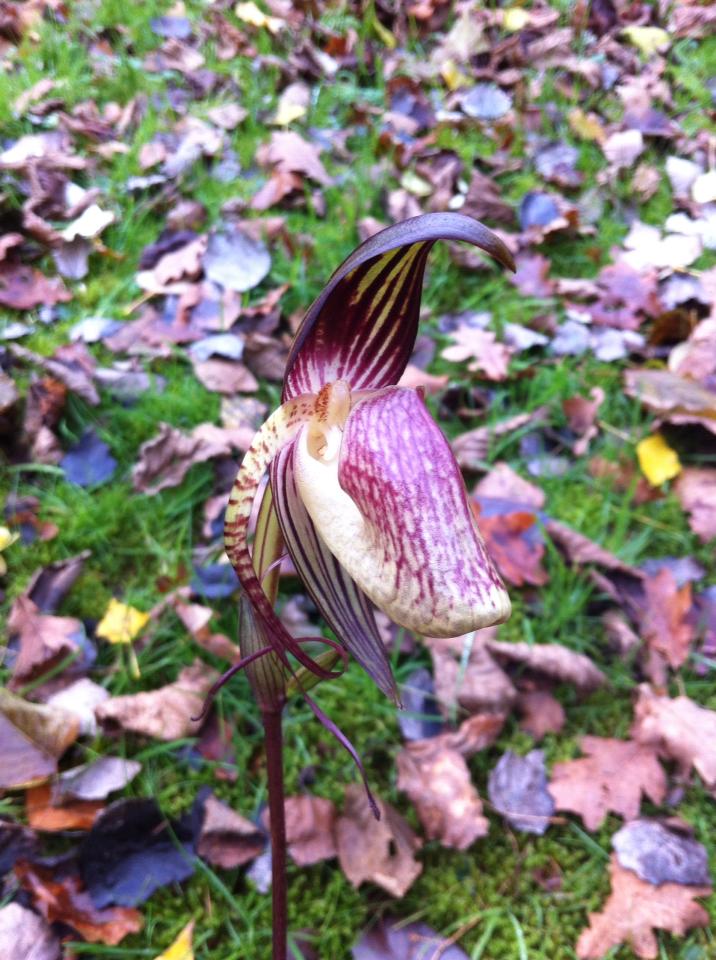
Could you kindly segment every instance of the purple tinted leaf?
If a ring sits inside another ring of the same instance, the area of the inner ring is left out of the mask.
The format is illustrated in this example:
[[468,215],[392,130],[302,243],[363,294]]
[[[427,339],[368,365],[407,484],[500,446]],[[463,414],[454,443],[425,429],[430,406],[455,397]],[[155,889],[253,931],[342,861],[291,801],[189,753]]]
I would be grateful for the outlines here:
[[435,696],[433,678],[429,670],[423,667],[413,671],[399,688],[404,708],[398,715],[399,726],[405,740],[411,741],[431,738],[438,735],[443,730],[443,724]]
[[555,202],[548,194],[537,192],[529,192],[523,197],[519,209],[519,217],[520,225],[523,230],[535,226],[546,226],[553,222],[559,215],[559,211]]
[[[440,946],[445,943],[445,938],[424,923],[415,923],[405,924],[398,920],[384,918],[363,935],[352,951],[352,960],[432,960]],[[468,955],[453,943],[440,952],[440,960],[469,960]]]
[[204,567],[194,569],[194,576],[191,582],[191,589],[194,594],[210,599],[224,598],[232,595],[239,586],[238,576],[229,564],[210,564]]
[[547,789],[547,781],[543,750],[532,750],[523,758],[508,750],[500,759],[490,775],[488,783],[488,794],[491,802],[513,828],[525,832],[540,835],[546,831],[555,807],[554,800]]
[[60,462],[66,478],[70,482],[83,487],[87,487],[101,485],[110,479],[113,475],[117,466],[117,462],[109,451],[109,446],[92,431],[87,431],[76,445],[67,452]]

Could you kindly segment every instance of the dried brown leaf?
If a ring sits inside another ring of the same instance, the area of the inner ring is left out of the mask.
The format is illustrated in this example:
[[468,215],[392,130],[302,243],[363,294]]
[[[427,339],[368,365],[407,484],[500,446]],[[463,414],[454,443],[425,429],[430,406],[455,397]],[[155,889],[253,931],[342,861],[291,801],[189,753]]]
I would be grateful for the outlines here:
[[506,379],[512,350],[506,345],[497,342],[495,334],[491,331],[465,326],[460,326],[450,335],[455,344],[442,350],[441,355],[445,360],[461,363],[471,358],[475,358],[466,366],[471,372],[482,372],[487,379],[497,381]]
[[44,615],[27,595],[22,595],[15,600],[11,609],[7,624],[9,636],[17,636],[19,647],[13,669],[12,686],[17,687],[41,675],[60,663],[70,655],[79,653],[85,632],[82,622],[75,618]]
[[689,423],[697,423],[716,434],[716,393],[689,379],[664,370],[636,369],[625,371],[625,386],[627,395],[635,397],[647,408],[663,416],[668,421],[676,424]]
[[685,695],[673,699],[657,694],[647,684],[639,686],[639,696],[634,708],[635,720],[630,733],[639,743],[657,748],[663,755],[676,760],[686,772],[693,766],[709,788],[716,786],[716,712],[702,707]]
[[336,810],[334,804],[329,799],[308,795],[286,797],[285,804],[286,830],[288,850],[294,861],[301,866],[306,866],[335,857],[337,853],[335,835]]
[[89,830],[104,807],[101,801],[90,801],[76,800],[57,805],[52,802],[52,791],[49,785],[45,784],[28,789],[25,796],[25,809],[29,825],[36,830],[54,832],[69,830]]
[[9,960],[60,960],[61,954],[60,942],[45,920],[33,911],[13,901],[0,909],[0,955]]
[[79,734],[79,720],[67,711],[56,707],[30,703],[0,687],[0,754],[3,758],[3,763],[0,767],[0,788],[10,789],[42,782],[56,772],[58,760]]
[[439,738],[415,741],[406,745],[397,755],[398,789],[406,792],[414,806],[429,839],[438,839],[443,846],[465,851],[476,839],[488,835],[489,824],[483,813],[482,803],[478,793],[471,781],[469,770],[463,756],[455,750],[445,747]]
[[206,694],[218,677],[217,672],[200,661],[195,661],[193,665],[182,669],[176,681],[156,690],[111,698],[98,706],[95,711],[98,721],[109,730],[125,730],[167,741],[175,740],[196,734],[200,725],[195,719],[201,714]]
[[623,869],[613,854],[610,862],[611,892],[602,912],[589,914],[589,927],[580,934],[576,949],[578,960],[599,960],[615,947],[623,943],[628,944],[641,960],[655,960],[660,952],[654,929],[666,930],[676,935],[682,935],[694,927],[708,925],[709,914],[694,898],[710,895],[711,888],[707,886],[690,887],[669,883],[656,887],[641,880],[632,871]]
[[451,639],[425,638],[425,643],[429,647],[433,661],[435,695],[442,711],[449,715],[457,706],[470,713],[490,712],[501,713],[509,711],[518,693],[508,676],[497,663],[486,646],[485,637],[493,635],[496,628],[487,628],[465,636]]
[[609,812],[617,813],[626,820],[634,819],[639,815],[642,793],[657,805],[662,802],[666,793],[666,779],[654,749],[637,742],[590,736],[583,736],[580,741],[582,751],[586,754],[584,758],[557,764],[553,768],[549,790],[555,800],[557,809],[573,811],[581,816],[588,830],[597,830]]
[[333,182],[320,159],[320,148],[306,141],[297,133],[293,131],[277,131],[272,133],[269,143],[261,146],[257,152],[257,158],[260,164],[274,166],[279,173],[304,174],[325,187]]
[[72,295],[57,278],[50,279],[36,269],[29,266],[15,263],[1,262],[0,267],[0,305],[17,310],[29,310],[42,305],[51,306],[59,302],[65,302],[71,299]]
[[50,924],[59,921],[70,926],[89,942],[117,945],[129,934],[140,932],[144,920],[138,910],[128,907],[108,907],[100,909],[95,906],[88,892],[82,889],[79,877],[71,874],[58,880],[53,869],[18,862],[15,867],[15,872],[22,885],[33,897],[35,905]]
[[689,615],[692,607],[691,584],[687,582],[679,588],[671,570],[664,568],[654,576],[645,578],[642,582],[644,590],[644,607],[640,614],[640,633],[650,651],[664,656],[672,669],[678,669],[686,660],[695,637],[695,626]]
[[248,863],[260,854],[266,845],[266,837],[259,828],[213,795],[209,794],[203,803],[203,818],[198,838],[197,853],[206,862],[224,869],[231,869]]
[[716,469],[710,468],[702,468],[686,467],[682,471],[674,486],[674,490],[683,508],[690,514],[689,521],[690,527],[704,543],[716,537]]
[[545,523],[545,528],[551,537],[566,555],[570,562],[579,565],[592,563],[639,578],[644,575],[636,568],[620,560],[617,556],[577,531],[554,519],[548,518]]
[[342,870],[353,886],[357,887],[367,881],[377,884],[393,896],[402,897],[422,871],[422,866],[414,857],[422,842],[404,820],[388,803],[376,797],[382,819],[376,821],[371,810],[363,787],[356,784],[346,788],[344,809],[336,823],[336,842],[339,860]]
[[541,739],[548,733],[558,733],[564,725],[566,717],[563,706],[548,690],[536,689],[520,693],[517,703],[518,709],[522,715],[520,727],[528,733],[537,741]]
[[516,663],[527,669],[573,685],[583,691],[590,691],[602,685],[607,678],[588,656],[575,652],[560,644],[532,644],[524,642],[511,643],[488,639],[485,644],[492,654],[509,662]]

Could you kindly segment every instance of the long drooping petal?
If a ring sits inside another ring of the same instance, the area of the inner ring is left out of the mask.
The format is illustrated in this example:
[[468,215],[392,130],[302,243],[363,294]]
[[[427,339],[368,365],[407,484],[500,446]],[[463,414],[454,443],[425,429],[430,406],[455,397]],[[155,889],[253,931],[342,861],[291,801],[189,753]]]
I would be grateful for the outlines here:
[[295,339],[288,359],[284,381],[284,400],[306,393],[316,393],[324,384],[339,380],[346,380],[353,389],[373,389],[397,383],[411,355],[417,332],[423,277],[427,256],[434,243],[440,239],[466,241],[482,249],[508,268],[514,269],[513,259],[505,244],[493,233],[477,221],[455,213],[435,213],[412,218],[385,229],[358,247],[335,272],[304,318]]
[[284,448],[271,465],[271,487],[285,543],[299,574],[327,623],[385,694],[397,700],[396,687],[389,661],[375,621],[371,605],[364,593],[359,589],[319,537],[298,493],[295,480],[294,461],[296,446],[295,442]]
[[340,455],[327,464],[311,456],[302,435],[296,440],[295,473],[298,491],[321,539],[368,597],[397,623],[430,636],[456,636],[507,619],[511,610],[508,595],[488,555],[468,502],[461,473],[447,442],[416,391],[395,387],[384,389],[357,402],[344,426]]
[[298,397],[281,406],[262,426],[245,455],[230,496],[224,522],[224,540],[226,553],[236,572],[251,606],[251,618],[253,624],[284,666],[288,666],[287,652],[293,654],[300,664],[310,670],[317,676],[327,679],[339,676],[341,671],[333,672],[323,669],[301,650],[300,646],[281,623],[257,576],[248,544],[248,526],[252,505],[262,477],[282,448],[301,432],[306,433],[308,425],[316,411],[317,398],[310,395]]

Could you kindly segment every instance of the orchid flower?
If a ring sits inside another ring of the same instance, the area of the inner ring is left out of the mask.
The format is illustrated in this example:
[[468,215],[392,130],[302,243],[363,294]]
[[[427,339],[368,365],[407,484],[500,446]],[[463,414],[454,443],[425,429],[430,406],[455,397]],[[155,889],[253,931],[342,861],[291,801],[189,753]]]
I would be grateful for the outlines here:
[[[416,340],[425,263],[431,247],[439,239],[468,241],[514,270],[513,259],[502,241],[480,223],[452,212],[417,217],[387,228],[363,243],[336,271],[304,317],[288,357],[281,405],[259,430],[239,469],[225,517],[225,547],[245,594],[241,618],[243,660],[230,673],[246,665],[265,722],[270,793],[280,798],[270,803],[275,862],[283,815],[280,751],[280,712],[289,678],[307,670],[320,680],[337,676],[336,657],[353,656],[387,695],[397,700],[396,686],[372,610],[377,606],[396,623],[421,634],[448,638],[506,620],[510,613],[509,597],[487,552],[468,501],[461,473],[448,443],[428,411],[420,391],[398,386]],[[273,608],[283,546],[337,641],[324,640],[331,656],[313,657],[286,630]],[[284,960],[285,906],[274,888],[274,956]],[[249,518],[265,472],[270,471],[270,483],[260,511],[252,554],[248,542]],[[354,752],[340,732],[320,711],[299,679],[299,686],[317,715]]]

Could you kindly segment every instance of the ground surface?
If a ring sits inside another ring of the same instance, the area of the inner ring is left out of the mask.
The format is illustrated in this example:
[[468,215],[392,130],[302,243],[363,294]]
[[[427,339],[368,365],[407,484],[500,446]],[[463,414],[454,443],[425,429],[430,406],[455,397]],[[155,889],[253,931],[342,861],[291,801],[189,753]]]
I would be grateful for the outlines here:
[[[507,535],[503,567],[515,608],[499,639],[559,644],[592,657],[608,681],[588,696],[567,682],[551,688],[565,711],[565,726],[542,739],[547,766],[579,756],[580,735],[628,739],[638,682],[716,710],[711,657],[716,643],[714,540],[693,531],[671,475],[649,486],[637,467],[637,443],[656,432],[653,413],[625,388],[625,368],[667,369],[716,391],[716,368],[680,369],[669,355],[714,308],[713,199],[666,175],[667,157],[680,157],[706,171],[715,160],[711,131],[716,44],[694,20],[675,19],[665,5],[636,4],[616,14],[610,3],[574,5],[452,10],[450,4],[426,3],[396,16],[379,4],[263,8],[278,19],[267,22],[247,5],[89,2],[32,4],[7,32],[0,82],[0,133],[6,152],[27,133],[64,132],[60,153],[79,162],[53,162],[46,141],[37,164],[3,155],[0,218],[3,234],[19,233],[8,262],[30,264],[52,278],[63,268],[68,296],[31,294],[29,308],[4,294],[0,331],[21,321],[32,329],[7,341],[0,358],[21,399],[9,411],[2,485],[8,529],[26,534],[3,553],[10,570],[2,582],[7,612],[39,567],[90,550],[79,577],[53,613],[81,620],[98,651],[89,676],[115,696],[160,688],[199,657],[219,670],[227,664],[194,640],[171,606],[156,612],[163,597],[191,581],[193,569],[220,560],[220,500],[206,518],[206,501],[225,495],[240,454],[227,445],[191,466],[182,481],[153,495],[131,476],[141,448],[165,422],[187,434],[204,423],[232,426],[225,397],[200,383],[190,359],[190,340],[175,333],[198,302],[220,315],[201,281],[201,254],[186,253],[191,235],[173,243],[186,257],[160,278],[155,267],[170,247],[153,248],[176,210],[197,237],[237,220],[266,221],[272,266],[263,281],[224,303],[244,310],[235,330],[249,346],[243,357],[258,383],[242,393],[272,408],[278,403],[282,360],[296,322],[336,266],[375,225],[434,209],[461,209],[506,232],[521,265],[517,286],[497,268],[474,269],[445,246],[433,251],[426,281],[418,365],[441,377],[428,402],[450,439],[546,406],[545,419],[494,435],[463,461],[469,489],[500,460],[545,492],[544,508],[526,507],[542,556]],[[460,944],[470,958],[553,960],[573,959],[580,932],[608,897],[610,838],[623,821],[612,812],[595,831],[567,812],[541,837],[515,831],[486,803],[489,834],[460,852],[429,839],[418,856],[424,870],[405,896],[396,900],[372,883],[355,890],[333,860],[290,870],[291,927],[310,931],[317,957],[345,958],[368,922],[383,914],[422,921],[446,937],[467,925]],[[216,778],[221,764],[192,754],[193,735],[168,742],[127,732],[79,739],[61,769],[110,753],[140,760],[143,769],[118,797],[154,797],[168,817],[186,814],[205,785],[249,819],[257,817],[266,799],[258,715],[244,678],[221,691],[217,711],[229,726],[232,780]],[[194,952],[201,960],[269,957],[270,903],[240,868],[226,871],[198,859],[191,880],[163,887],[141,905],[145,928],[114,945],[84,942],[65,926],[68,956],[155,957],[194,916]],[[108,447],[117,467],[104,481],[84,487],[68,481],[58,451],[41,452],[22,411],[39,377],[68,381],[16,347],[46,358],[69,342],[71,328],[88,316],[133,322],[149,308],[164,320],[164,330],[111,350],[106,333],[68,361],[90,369],[54,408],[47,398],[43,421],[64,453],[90,430]],[[395,759],[403,743],[395,711],[355,664],[340,681],[320,688],[316,697],[356,744],[377,793],[422,831],[415,808],[397,787]],[[570,526],[634,567],[662,557],[687,558],[699,566],[655,588],[683,604],[637,613],[619,592],[611,603],[584,565],[571,563],[543,530],[546,516]],[[285,715],[287,793],[313,793],[340,804],[356,770],[298,699]],[[657,807],[645,800],[641,813],[682,816],[715,863],[716,807],[705,782],[691,771]],[[66,265],[83,247],[57,237],[75,217],[64,189],[67,178],[90,190],[114,222],[86,230],[88,271]],[[689,251],[682,231],[665,254],[659,233],[640,234],[622,286],[601,272],[624,255],[635,220],[660,230],[677,209],[712,232]],[[715,432],[691,420],[663,428],[684,469],[716,466]],[[473,783],[485,800],[489,773],[507,749],[524,755],[535,743],[511,712],[496,742],[468,760]],[[112,597],[155,616],[133,645],[109,643],[93,634]],[[706,960],[716,948],[708,928],[679,937],[659,933],[659,958]],[[94,372],[130,358],[133,371],[149,373],[147,389],[120,397],[103,381],[93,403]],[[603,390],[589,447],[581,449],[562,402]],[[217,598],[198,585],[191,600],[212,608],[211,630],[236,639],[236,592]],[[617,346],[554,347],[560,323],[573,333],[591,310],[592,329],[614,332]],[[601,615],[611,606],[625,610],[638,636],[628,653],[616,652]],[[425,645],[393,654],[398,681],[433,663]],[[664,286],[679,265],[703,283],[682,300]],[[38,538],[17,520],[17,498],[37,497]],[[9,790],[0,802],[3,817],[26,820],[23,790]],[[541,332],[545,342],[527,349],[510,340],[509,323]],[[460,361],[441,357],[460,331],[479,345]],[[312,146],[308,161],[273,137],[292,130]],[[12,689],[31,698],[49,678],[44,668]],[[658,651],[688,621],[683,658]],[[51,836],[45,851],[68,850],[77,838],[74,833]],[[586,294],[557,283],[565,278],[602,282]],[[530,222],[525,196],[550,205]],[[302,595],[300,583],[288,577],[281,596]],[[664,35],[623,33],[629,26],[665,29]],[[622,960],[634,954],[625,945],[607,955]],[[662,760],[670,778],[678,771],[667,751]],[[257,422],[244,404],[233,417]],[[27,216],[33,195],[41,224]],[[280,303],[265,299],[285,283]]]

